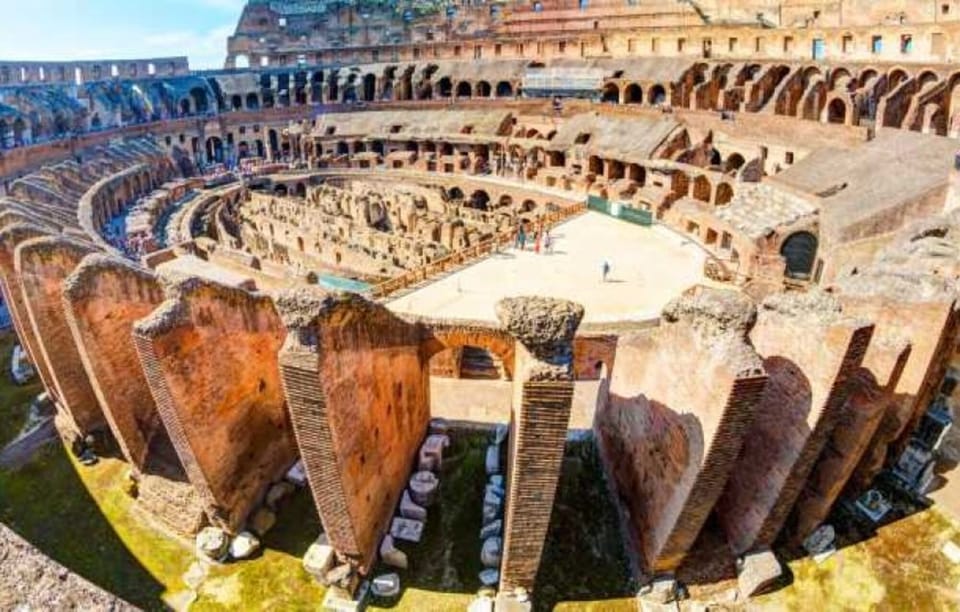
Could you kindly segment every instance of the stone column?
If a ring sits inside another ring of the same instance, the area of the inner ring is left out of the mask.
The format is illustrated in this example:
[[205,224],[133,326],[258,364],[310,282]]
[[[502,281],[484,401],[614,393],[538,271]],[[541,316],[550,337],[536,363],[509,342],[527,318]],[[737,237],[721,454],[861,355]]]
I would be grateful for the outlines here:
[[521,588],[532,592],[546,538],[562,462],[573,394],[573,339],[584,312],[581,305],[548,297],[507,298],[497,304],[497,315],[506,331],[518,339],[514,381],[514,396],[508,470],[508,493],[505,520],[503,561],[501,567],[501,588],[505,593]]

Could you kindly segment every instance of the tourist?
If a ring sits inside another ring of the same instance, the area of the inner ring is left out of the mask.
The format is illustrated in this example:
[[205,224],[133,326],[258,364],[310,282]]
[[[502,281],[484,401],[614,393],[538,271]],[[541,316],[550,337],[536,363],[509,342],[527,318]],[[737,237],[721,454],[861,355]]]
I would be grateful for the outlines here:
[[611,270],[611,264],[605,259],[602,264],[602,282],[606,283],[608,279],[608,276]]
[[545,250],[547,254],[553,254],[553,241],[551,236],[549,230],[546,230],[544,238],[544,244]]
[[525,250],[526,237],[526,233],[525,228],[523,224],[521,224],[519,230],[518,236],[519,244],[519,250]]
[[536,230],[534,234],[534,247],[535,253],[539,254],[540,252],[542,232],[540,230]]

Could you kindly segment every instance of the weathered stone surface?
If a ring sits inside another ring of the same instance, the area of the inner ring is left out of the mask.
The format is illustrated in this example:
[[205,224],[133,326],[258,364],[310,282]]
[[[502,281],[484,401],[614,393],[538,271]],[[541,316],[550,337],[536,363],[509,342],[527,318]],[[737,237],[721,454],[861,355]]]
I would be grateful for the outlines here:
[[480,572],[479,577],[481,584],[485,586],[496,586],[499,582],[499,572],[497,569],[489,568]]
[[521,342],[531,354],[544,363],[539,373],[537,380],[551,380],[557,375],[549,366],[560,367],[559,375],[565,375],[567,366],[572,362],[572,341],[584,313],[583,307],[570,301],[541,297],[518,297],[502,299],[495,307],[497,316],[504,328]]
[[498,519],[483,526],[480,532],[480,539],[484,541],[495,536],[502,536],[503,526],[502,520]]
[[419,471],[427,471],[438,472],[442,466],[443,454],[443,450],[449,446],[450,441],[448,436],[441,434],[431,434],[426,439],[420,449],[419,454]]
[[500,458],[500,447],[498,446],[492,445],[487,447],[485,458],[485,468],[488,475],[497,475],[501,473]]
[[265,498],[265,503],[267,507],[273,510],[277,509],[281,501],[290,495],[295,491],[295,485],[290,482],[282,481],[283,482],[274,483],[269,489]]
[[304,467],[303,462],[299,460],[285,473],[285,479],[299,488],[307,485],[307,478]]
[[781,564],[772,551],[765,550],[746,554],[738,564],[738,584],[741,595],[745,597],[750,597],[761,593],[779,579],[783,572]]

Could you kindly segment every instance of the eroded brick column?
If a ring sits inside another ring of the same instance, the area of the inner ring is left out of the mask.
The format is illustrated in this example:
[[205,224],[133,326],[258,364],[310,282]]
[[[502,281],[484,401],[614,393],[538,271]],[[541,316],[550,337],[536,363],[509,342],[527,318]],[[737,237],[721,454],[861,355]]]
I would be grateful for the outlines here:
[[62,299],[62,285],[64,280],[92,249],[89,245],[64,237],[41,237],[23,241],[16,247],[14,261],[29,320],[35,335],[40,358],[45,363],[62,410],[60,424],[73,430],[70,434],[85,434],[106,426],[104,416],[88,378],[67,321]]
[[422,350],[423,333],[420,326],[406,322],[382,306],[351,294],[327,294],[314,288],[284,293],[276,301],[288,333],[278,358],[296,440],[325,533],[342,560],[350,562],[361,573],[369,572],[375,564],[378,544],[385,533],[411,473],[429,421],[428,357]]
[[873,332],[872,324],[843,317],[838,302],[825,293],[774,294],[764,302],[751,337],[757,350],[764,357],[764,367],[770,378],[756,411],[754,422],[745,436],[740,455],[716,508],[717,516],[735,555],[768,548],[773,544],[821,452],[835,428],[851,390],[849,381],[861,364]]
[[138,471],[144,471],[150,439],[156,430],[163,427],[131,337],[134,323],[150,314],[164,299],[164,293],[157,278],[150,272],[118,258],[100,254],[90,254],[64,282],[63,298],[65,313],[83,364],[109,425],[124,456]]
[[517,338],[512,425],[510,440],[503,558],[501,566],[501,588],[508,593],[519,587],[533,591],[549,525],[563,458],[572,402],[574,374],[573,339],[583,315],[583,307],[567,301],[543,298],[509,298],[497,304],[497,314],[504,328]]
[[146,379],[163,423],[190,481],[195,487],[212,522],[230,532],[237,532],[272,482],[280,478],[295,460],[295,446],[280,380],[277,355],[283,340],[283,328],[272,302],[267,296],[192,277],[167,288],[167,300],[133,326],[133,337]]

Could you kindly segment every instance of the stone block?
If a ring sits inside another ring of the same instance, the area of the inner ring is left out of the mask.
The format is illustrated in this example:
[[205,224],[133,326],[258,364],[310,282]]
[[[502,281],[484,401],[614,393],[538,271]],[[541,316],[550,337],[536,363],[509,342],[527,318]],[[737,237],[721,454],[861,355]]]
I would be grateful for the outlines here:
[[429,434],[447,434],[449,430],[449,426],[446,420],[441,418],[432,418],[429,422]]
[[247,531],[243,531],[234,538],[230,545],[229,550],[230,556],[234,559],[240,560],[249,558],[259,550],[260,546],[260,541],[255,535]]
[[481,551],[481,561],[484,566],[490,568],[498,568],[501,562],[503,543],[502,538],[498,537],[491,537],[484,540]]
[[442,465],[442,460],[443,450],[450,445],[449,437],[442,434],[432,434],[427,437],[420,449],[419,454],[419,470],[424,471],[439,472]]
[[226,533],[221,529],[214,527],[206,527],[197,534],[195,542],[196,549],[198,554],[204,557],[219,561],[225,558],[229,545],[229,539]]
[[409,484],[409,490],[413,501],[421,506],[428,507],[435,501],[439,485],[439,481],[434,473],[427,471],[417,471],[411,478]]
[[302,461],[298,460],[285,474],[285,480],[298,487],[304,487],[307,483],[307,478],[304,466]]
[[[483,595],[479,595],[468,604],[467,612],[494,612],[494,599],[485,594]],[[483,584],[483,574],[487,572],[493,572],[494,574],[498,574],[495,570],[486,570],[481,573],[481,581]],[[498,575],[497,576],[493,584],[495,584],[500,581]]]
[[276,510],[281,500],[289,496],[294,492],[296,487],[291,483],[286,481],[282,481],[273,484],[270,488],[265,498],[265,502],[266,506],[273,510]]
[[485,468],[488,475],[493,475],[500,474],[502,471],[500,463],[500,446],[492,445],[487,448],[485,459]]
[[503,523],[500,518],[485,525],[481,528],[480,535],[480,540],[486,540],[489,538],[497,536],[502,536],[503,528]]
[[742,597],[751,597],[761,593],[768,588],[780,578],[783,572],[781,564],[772,551],[768,550],[763,550],[746,554],[738,563],[738,586]]
[[327,572],[334,564],[336,557],[334,549],[325,541],[322,542],[318,541],[310,545],[302,561],[305,570],[312,575],[320,579],[324,579]]
[[379,549],[381,560],[388,565],[400,569],[408,569],[408,559],[406,554],[395,547],[393,536],[388,534],[384,536]]
[[418,543],[422,537],[424,526],[423,522],[402,518],[394,518],[391,527],[390,535],[396,539],[414,543]]
[[400,507],[400,513],[403,518],[407,518],[424,522],[427,518],[427,512],[425,508],[415,503],[412,499],[408,490],[405,490],[402,496]]
[[398,574],[394,573],[390,573],[377,576],[371,583],[371,590],[372,594],[378,597],[394,597],[398,595],[400,591],[400,578]]
[[271,510],[262,506],[254,514],[250,521],[250,529],[255,533],[262,537],[276,524],[276,514]]
[[322,609],[326,612],[356,612],[361,609],[360,602],[354,599],[350,592],[344,589],[331,587],[327,590],[322,603]]

